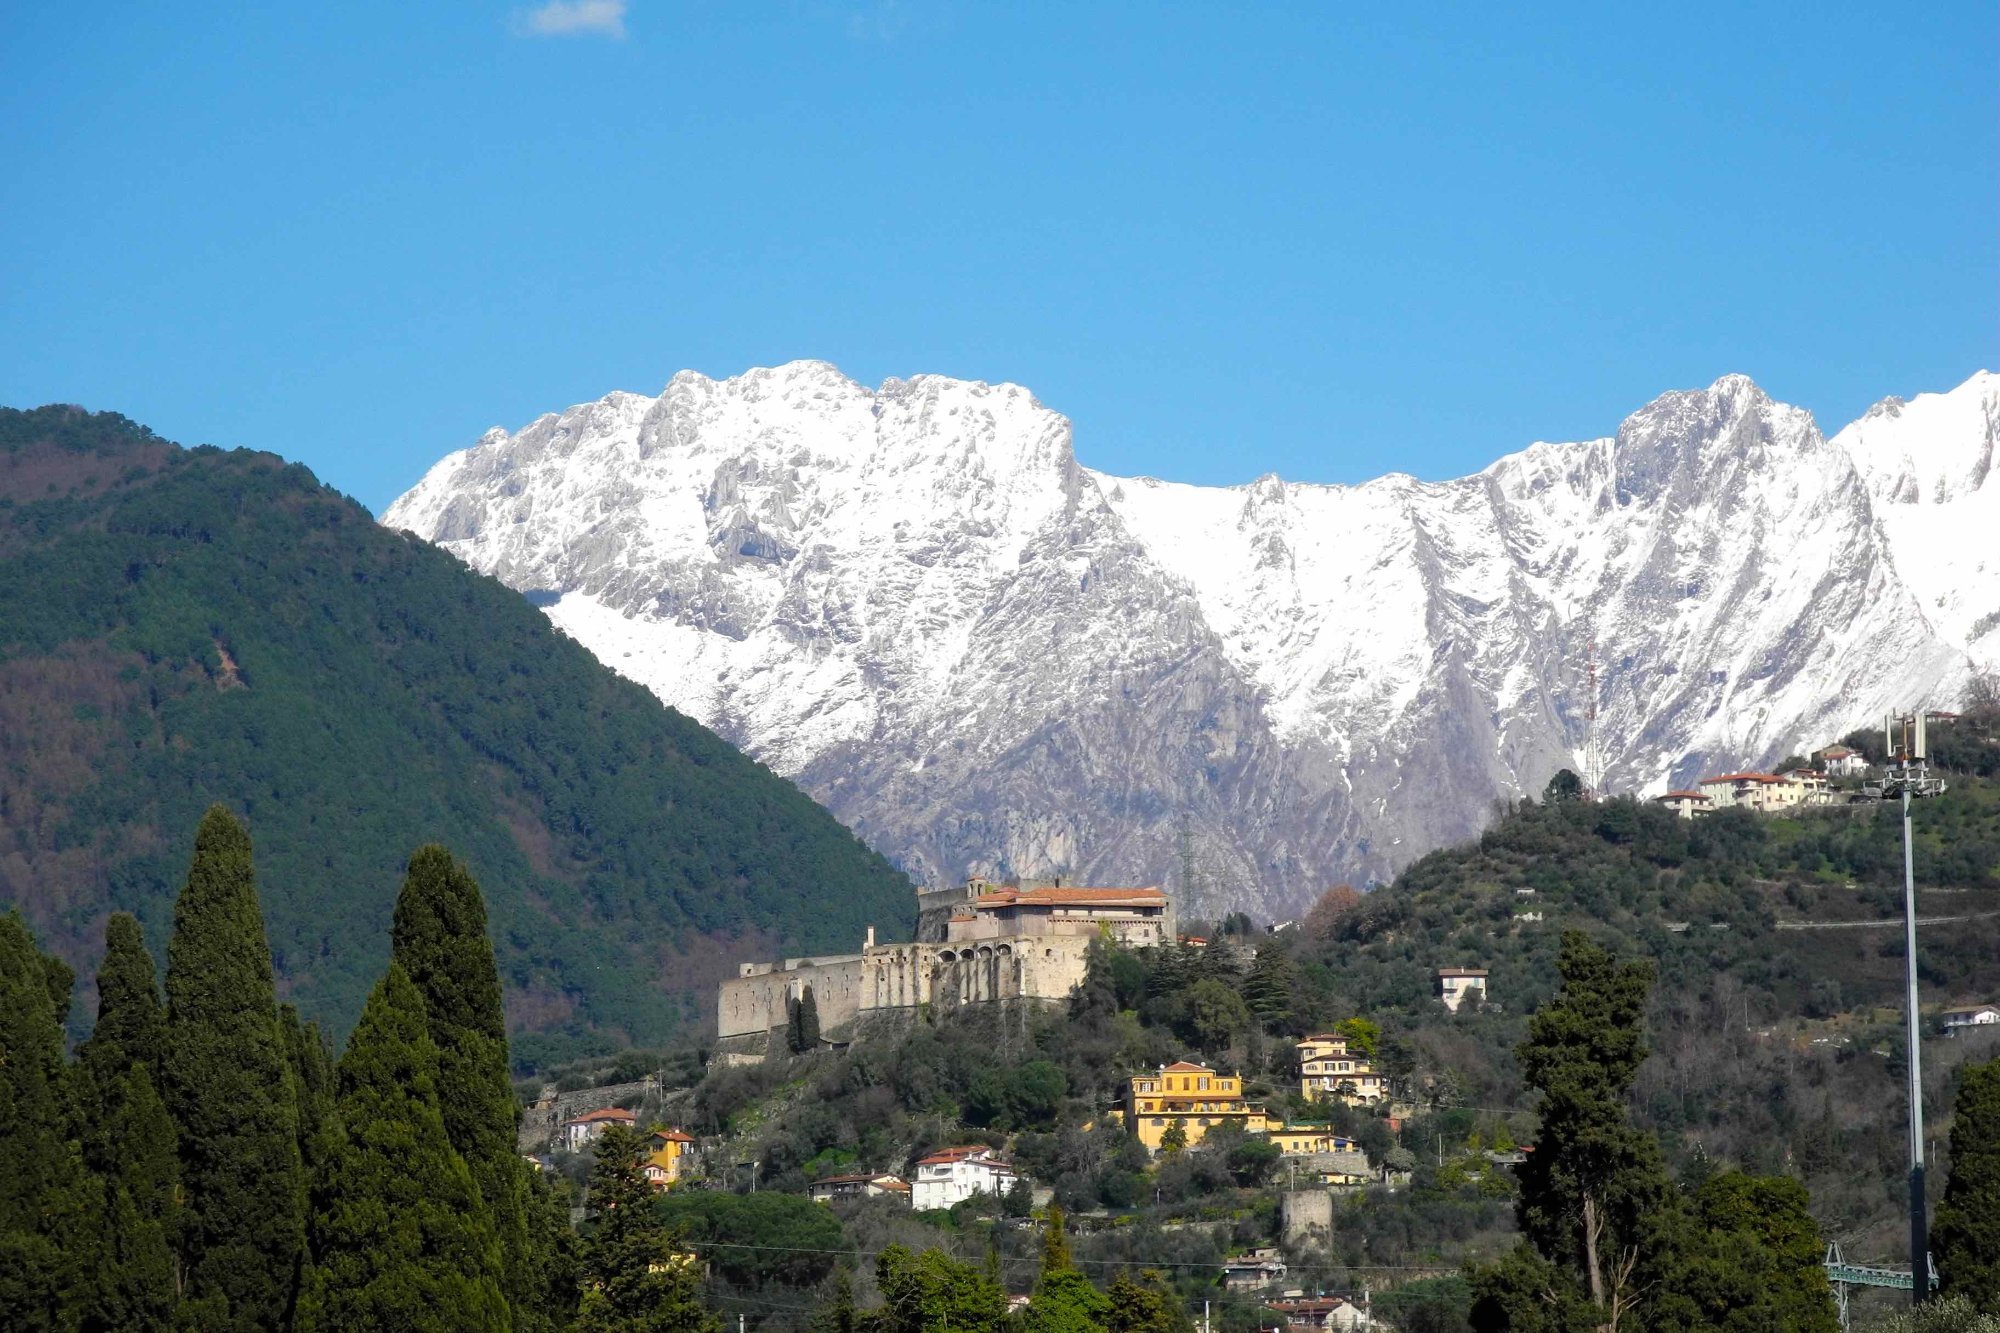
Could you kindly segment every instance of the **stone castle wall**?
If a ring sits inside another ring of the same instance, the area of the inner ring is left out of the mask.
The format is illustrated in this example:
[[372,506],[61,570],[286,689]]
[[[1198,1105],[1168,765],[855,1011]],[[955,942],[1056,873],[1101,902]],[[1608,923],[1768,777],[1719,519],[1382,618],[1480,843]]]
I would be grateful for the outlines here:
[[968,941],[868,945],[859,955],[791,959],[781,968],[754,966],[721,984],[718,1002],[718,1037],[724,1040],[783,1027],[788,1020],[787,1001],[812,988],[823,1035],[838,1039],[861,1015],[931,1005],[950,1006],[1014,999],[1063,999],[1084,979],[1091,932]]

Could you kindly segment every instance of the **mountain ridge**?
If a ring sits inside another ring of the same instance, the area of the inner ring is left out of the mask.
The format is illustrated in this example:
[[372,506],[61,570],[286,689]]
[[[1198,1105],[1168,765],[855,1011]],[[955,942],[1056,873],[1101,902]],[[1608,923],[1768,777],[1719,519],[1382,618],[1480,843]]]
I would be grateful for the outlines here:
[[[2000,660],[2000,597],[1981,594],[1979,558],[1966,555],[1918,595],[1897,571],[1891,542],[1925,520],[1885,524],[1858,453],[1935,452],[1930,436],[2000,419],[1994,376],[1873,412],[1868,436],[1825,437],[1807,411],[1776,402],[1740,374],[1658,397],[1603,438],[1569,444],[1535,443],[1468,476],[1434,483],[1396,474],[1346,486],[1258,479],[1225,488],[1108,475],[1076,462],[1069,423],[1020,387],[921,376],[869,390],[820,361],[717,379],[682,371],[655,400],[625,393],[549,415],[449,456],[382,515],[547,602],[550,617],[607,661],[805,785],[921,880],[948,881],[963,873],[1063,873],[1173,881],[1194,905],[1288,911],[1333,878],[1381,878],[1417,853],[1475,832],[1494,799],[1536,789],[1558,765],[1583,766],[1583,663],[1594,638],[1601,666],[1598,732],[1608,787],[1655,791],[1711,763],[1773,759],[1914,695],[1943,704],[1973,667]],[[1991,488],[1959,485],[1946,508],[1962,528]]]

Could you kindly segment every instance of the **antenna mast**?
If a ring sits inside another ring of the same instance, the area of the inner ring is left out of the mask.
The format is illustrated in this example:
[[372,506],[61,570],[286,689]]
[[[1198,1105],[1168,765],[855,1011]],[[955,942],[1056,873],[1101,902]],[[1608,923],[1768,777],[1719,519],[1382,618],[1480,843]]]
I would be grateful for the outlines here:
[[1597,734],[1598,712],[1598,693],[1597,645],[1593,629],[1587,642],[1586,667],[1586,730],[1583,753],[1585,800],[1599,799],[1602,777]]

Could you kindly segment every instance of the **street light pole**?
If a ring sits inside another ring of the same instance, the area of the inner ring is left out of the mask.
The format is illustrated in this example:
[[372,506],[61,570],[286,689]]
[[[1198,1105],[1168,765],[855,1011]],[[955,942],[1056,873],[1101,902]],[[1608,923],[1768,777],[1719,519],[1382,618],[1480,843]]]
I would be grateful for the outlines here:
[[1906,716],[1891,714],[1885,718],[1885,776],[1880,793],[1883,798],[1901,797],[1905,896],[1905,930],[1909,1127],[1909,1178],[1911,1285],[1913,1304],[1921,1304],[1930,1296],[1928,1234],[1920,1045],[1921,1037],[1916,948],[1916,906],[1913,868],[1912,797],[1934,796],[1946,790],[1944,782],[1928,774],[1925,718],[1921,710]]
[[1905,914],[1908,1051],[1910,1239],[1913,1301],[1918,1305],[1928,1298],[1928,1239],[1920,1042],[1920,1021],[1916,953],[1916,907],[1914,890],[1911,809],[1912,793],[1906,784],[1901,792],[1905,883]]

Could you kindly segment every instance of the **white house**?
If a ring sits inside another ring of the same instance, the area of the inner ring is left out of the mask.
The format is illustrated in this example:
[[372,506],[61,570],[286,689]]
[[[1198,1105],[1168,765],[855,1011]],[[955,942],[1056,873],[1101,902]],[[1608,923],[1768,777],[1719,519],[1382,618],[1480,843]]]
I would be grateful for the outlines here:
[[1017,1173],[988,1147],[975,1145],[944,1149],[917,1160],[915,1178],[911,1183],[913,1207],[919,1211],[948,1208],[978,1193],[1002,1194],[1014,1184]]
[[563,1123],[559,1131],[564,1148],[572,1152],[578,1151],[601,1135],[610,1125],[621,1125],[627,1128],[636,1127],[636,1117],[632,1112],[616,1108],[606,1108],[592,1111]]
[[1825,772],[1831,777],[1847,777],[1864,775],[1869,766],[1864,756],[1844,745],[1834,745],[1821,750],[1817,756]]
[[1467,999],[1473,998],[1473,993],[1477,991],[1477,998],[1483,1002],[1487,983],[1488,971],[1481,968],[1447,968],[1438,969],[1438,984],[1440,997],[1448,1009],[1455,1013]]
[[1943,1024],[1948,1034],[1963,1028],[2000,1024],[2000,1008],[1992,1005],[1979,1005],[1945,1010],[1942,1016]]

